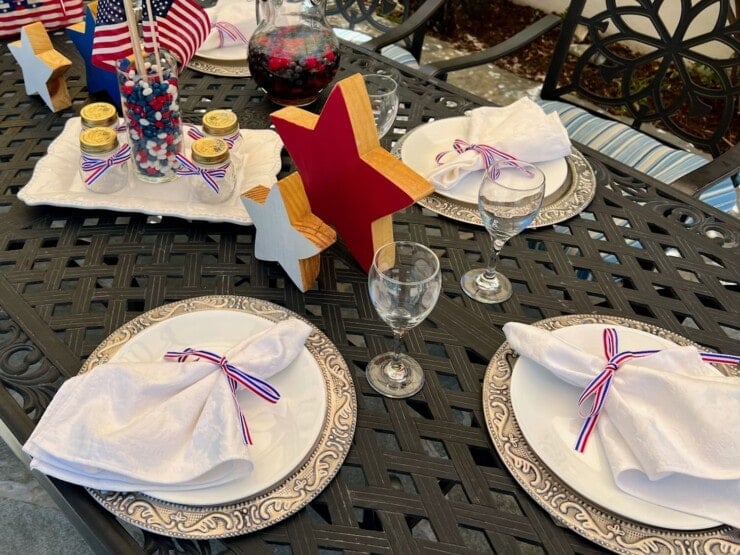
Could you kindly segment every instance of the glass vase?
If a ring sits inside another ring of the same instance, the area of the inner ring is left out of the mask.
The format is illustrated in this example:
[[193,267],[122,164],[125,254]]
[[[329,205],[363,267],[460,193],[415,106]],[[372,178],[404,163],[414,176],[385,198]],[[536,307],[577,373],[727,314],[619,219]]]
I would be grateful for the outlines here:
[[159,50],[159,56],[152,54],[142,56],[143,70],[137,67],[137,61],[128,58],[117,61],[117,75],[122,104],[122,109],[131,150],[133,174],[140,180],[154,183],[171,181],[177,177],[178,161],[176,157],[182,151],[183,141],[183,129],[179,104],[179,92],[178,73],[176,59],[165,50]]

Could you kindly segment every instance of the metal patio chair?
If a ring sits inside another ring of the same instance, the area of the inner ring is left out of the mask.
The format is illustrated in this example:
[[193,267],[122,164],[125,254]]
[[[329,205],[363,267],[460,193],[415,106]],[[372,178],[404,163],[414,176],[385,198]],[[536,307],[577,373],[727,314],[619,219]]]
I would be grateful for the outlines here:
[[[683,0],[669,3],[644,0],[620,5],[614,0],[607,0],[603,9],[592,15],[583,15],[586,0],[572,0],[564,17],[548,15],[509,40],[481,52],[425,65],[421,70],[429,75],[444,78],[450,72],[492,62],[515,51],[559,24],[560,34],[538,101],[547,113],[556,110],[573,140],[688,193],[724,211],[738,215],[737,199],[739,178],[740,148],[729,136],[739,127],[738,98],[740,86],[740,24],[737,19],[737,3],[730,0]],[[710,133],[695,133],[684,124],[691,119],[713,117]],[[592,85],[598,81],[610,85],[607,94],[599,93]],[[706,50],[708,44],[722,45],[721,53],[709,55]],[[699,31],[699,17],[712,22],[709,30]],[[585,39],[575,40],[581,30],[585,30]],[[634,43],[640,43],[643,49],[634,49]],[[622,112],[614,116],[613,109]]]

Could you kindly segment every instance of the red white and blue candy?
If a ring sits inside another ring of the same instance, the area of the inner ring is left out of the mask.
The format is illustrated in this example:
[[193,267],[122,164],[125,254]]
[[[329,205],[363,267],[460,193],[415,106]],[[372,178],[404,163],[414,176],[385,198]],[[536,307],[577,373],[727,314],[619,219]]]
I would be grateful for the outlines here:
[[128,60],[122,60],[119,67],[119,82],[122,98],[122,105],[129,132],[129,141],[132,148],[132,157],[140,174],[153,178],[170,178],[174,176],[179,164],[177,157],[182,148],[182,124],[178,98],[178,79],[169,69],[163,67],[161,80],[159,74],[160,68],[149,63],[145,63],[146,81],[137,73],[134,65]]

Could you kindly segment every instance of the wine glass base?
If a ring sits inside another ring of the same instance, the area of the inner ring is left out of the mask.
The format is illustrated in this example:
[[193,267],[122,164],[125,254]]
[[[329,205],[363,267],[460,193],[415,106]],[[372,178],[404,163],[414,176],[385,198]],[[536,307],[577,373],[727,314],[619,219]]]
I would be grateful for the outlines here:
[[367,364],[366,371],[367,381],[374,390],[387,397],[394,398],[405,398],[413,396],[421,390],[424,384],[424,376],[423,371],[419,363],[409,356],[404,354],[399,355],[399,361],[406,369],[405,376],[399,380],[394,379],[386,370],[393,361],[394,354],[390,352],[378,355]]
[[464,292],[470,297],[478,302],[490,304],[500,303],[509,299],[512,295],[513,290],[510,281],[504,275],[497,273],[496,286],[488,286],[483,278],[486,269],[475,269],[469,271],[462,276],[461,281],[461,286]]

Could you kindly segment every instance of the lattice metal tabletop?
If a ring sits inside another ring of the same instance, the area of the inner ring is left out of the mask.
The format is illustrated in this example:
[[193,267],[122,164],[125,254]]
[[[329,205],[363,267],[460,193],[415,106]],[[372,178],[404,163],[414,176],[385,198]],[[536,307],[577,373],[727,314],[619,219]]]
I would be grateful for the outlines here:
[[[23,444],[61,383],[74,374],[99,343],[115,329],[145,311],[168,302],[209,294],[243,295],[271,301],[303,315],[330,337],[352,368],[358,398],[358,422],[353,446],[336,480],[303,511],[262,532],[217,542],[175,540],[148,533],[130,533],[81,488],[53,480],[46,483],[96,551],[127,552],[169,550],[298,553],[336,552],[409,553],[597,553],[604,549],[559,525],[524,492],[499,459],[484,426],[481,387],[487,363],[502,342],[501,326],[508,321],[531,322],[553,316],[584,313],[632,318],[668,329],[715,350],[736,353],[740,328],[740,226],[736,220],[657,183],[633,175],[590,152],[584,152],[597,175],[597,194],[584,213],[559,224],[521,233],[504,248],[502,265],[516,288],[511,300],[491,307],[470,301],[459,289],[459,277],[471,267],[481,265],[490,239],[484,229],[442,217],[416,206],[394,216],[396,237],[426,243],[441,257],[444,293],[429,320],[408,334],[404,347],[423,364],[427,382],[421,393],[406,401],[384,400],[366,384],[363,372],[366,361],[390,346],[390,331],[374,312],[367,291],[367,278],[340,242],[323,254],[318,285],[302,295],[277,265],[257,260],[253,254],[254,228],[167,218],[151,225],[143,215],[25,205],[15,197],[67,120],[88,100],[80,59],[59,33],[55,45],[75,62],[68,80],[75,110],[51,114],[40,99],[25,96],[20,70],[5,48],[0,59],[0,159],[3,170],[0,182],[0,412],[11,442]],[[187,121],[197,122],[204,110],[228,106],[238,114],[242,127],[263,128],[269,124],[269,112],[275,109],[248,79],[212,77],[186,70],[181,79],[182,108]],[[459,115],[483,101],[399,67],[403,73],[402,105],[396,127],[383,141],[387,148],[405,132],[428,120]],[[341,76],[355,70],[374,56],[344,45]]]

